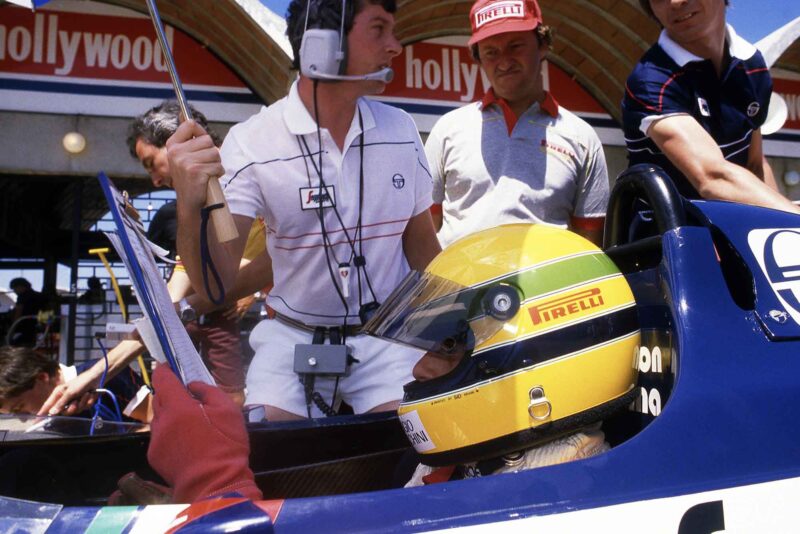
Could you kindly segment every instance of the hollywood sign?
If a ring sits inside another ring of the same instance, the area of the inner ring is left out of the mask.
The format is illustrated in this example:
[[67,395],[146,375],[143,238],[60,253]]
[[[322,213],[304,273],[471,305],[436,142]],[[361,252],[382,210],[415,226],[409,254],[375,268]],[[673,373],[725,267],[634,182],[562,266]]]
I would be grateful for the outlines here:
[[800,94],[779,93],[784,99],[787,105],[788,117],[786,127],[790,127],[793,129],[800,129]]
[[[111,68],[122,71],[132,67],[139,71],[154,69],[159,72],[167,72],[167,67],[160,50],[157,38],[143,35],[136,36],[84,31],[65,31],[59,29],[59,15],[55,14],[50,15],[36,14],[34,20],[34,28],[29,28],[24,25],[10,26],[0,24],[0,62],[9,61],[21,64],[35,64],[52,66],[50,74],[61,76],[72,75],[76,62],[88,68]],[[174,46],[174,29],[168,26],[165,31],[170,47]]]
[[[393,82],[387,87],[384,96],[393,98],[434,104],[443,103],[460,105],[481,99],[491,85],[488,78],[471,55],[469,48],[456,42],[456,38],[445,38],[445,40],[436,39],[405,46],[401,55],[393,61],[395,76]],[[560,68],[552,64],[547,64],[543,70],[545,83],[552,91],[558,102],[573,111],[604,114],[605,110],[592,96]]]
[[[150,20],[132,11],[130,15],[118,16],[91,14],[92,2],[86,2],[86,12],[67,12],[42,10],[34,14],[29,10],[6,6],[0,7],[0,73],[21,76],[45,76],[168,83],[167,67]],[[166,26],[165,33],[180,70],[184,83],[224,87],[244,87],[241,81],[211,53],[190,37],[170,26]]]

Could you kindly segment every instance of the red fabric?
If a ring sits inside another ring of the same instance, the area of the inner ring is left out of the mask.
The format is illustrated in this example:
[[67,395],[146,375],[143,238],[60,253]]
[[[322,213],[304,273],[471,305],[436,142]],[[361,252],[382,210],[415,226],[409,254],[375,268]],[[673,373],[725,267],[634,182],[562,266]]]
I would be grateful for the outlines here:
[[598,231],[603,229],[604,225],[605,217],[593,217],[589,218],[579,217],[570,217],[570,226],[575,229],[579,229],[589,231]]
[[550,92],[545,92],[545,97],[544,101],[540,104],[540,108],[554,118],[558,117],[559,104]]
[[206,323],[201,325],[194,321],[187,324],[186,329],[202,357],[219,388],[228,393],[239,392],[245,388],[245,377],[240,338],[240,326],[236,319],[224,317],[224,309],[210,313],[205,316]]
[[429,474],[422,477],[422,479],[425,485],[433,484],[438,483],[449,481],[453,474],[456,466],[445,466],[447,467],[442,467],[435,470]]
[[167,366],[159,366],[153,374],[154,398],[154,416],[151,426],[151,439],[147,457],[151,465],[173,488],[173,498],[176,503],[186,503],[207,497],[235,491],[253,501],[263,497],[255,483],[253,474],[249,467],[249,441],[241,411],[224,392],[215,387],[197,382],[190,383],[187,390]]
[[443,213],[442,204],[439,204],[435,203],[431,205],[430,210],[431,214],[434,215],[440,215]]
[[[497,98],[492,87],[484,94],[481,103],[483,109],[493,104],[497,104],[502,110],[507,127],[508,135],[511,135],[518,119],[518,117],[503,98]],[[544,101],[540,103],[540,108],[552,117],[557,117],[558,113],[559,105],[550,92],[545,92],[545,96]]]
[[532,31],[543,22],[542,12],[536,0],[523,0],[521,8],[509,2],[504,2],[497,0],[477,0],[473,5],[470,11],[470,16],[472,35],[468,42],[469,46],[494,35],[511,32]]

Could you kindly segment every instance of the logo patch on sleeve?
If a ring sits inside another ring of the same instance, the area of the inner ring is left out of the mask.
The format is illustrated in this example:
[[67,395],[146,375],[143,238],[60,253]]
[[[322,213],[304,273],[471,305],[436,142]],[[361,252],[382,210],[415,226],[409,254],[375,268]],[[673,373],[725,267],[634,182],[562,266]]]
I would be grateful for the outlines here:
[[323,188],[317,187],[308,187],[300,189],[300,204],[302,210],[313,210],[323,208],[336,207],[335,188],[332,184]]
[[711,112],[708,104],[706,100],[702,97],[698,97],[698,108],[702,116],[709,117],[711,116]]

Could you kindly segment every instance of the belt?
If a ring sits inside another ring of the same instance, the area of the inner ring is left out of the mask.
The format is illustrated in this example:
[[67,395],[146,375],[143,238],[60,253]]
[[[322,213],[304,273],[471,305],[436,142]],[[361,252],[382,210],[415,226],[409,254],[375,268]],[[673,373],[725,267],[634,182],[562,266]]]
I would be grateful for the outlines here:
[[316,326],[308,325],[302,322],[274,311],[274,318],[286,325],[301,330],[313,333],[319,328],[323,328],[326,332],[333,328],[337,328],[347,337],[353,337],[363,334],[362,327],[359,325],[348,325],[347,327],[337,326]]

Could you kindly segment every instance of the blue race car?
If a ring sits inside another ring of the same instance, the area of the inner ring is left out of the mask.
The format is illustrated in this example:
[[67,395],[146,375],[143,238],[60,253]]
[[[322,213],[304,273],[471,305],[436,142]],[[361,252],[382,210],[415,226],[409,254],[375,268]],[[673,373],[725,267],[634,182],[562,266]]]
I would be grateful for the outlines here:
[[[794,502],[800,493],[800,429],[794,430],[800,410],[800,217],[787,213],[724,202],[687,201],[678,196],[670,180],[654,167],[634,167],[622,175],[615,185],[608,212],[605,251],[625,275],[637,301],[642,343],[632,362],[639,370],[638,397],[629,409],[607,419],[603,425],[612,450],[584,460],[519,472],[404,489],[382,489],[374,480],[351,482],[354,477],[380,471],[382,477],[403,453],[401,425],[391,416],[354,416],[325,421],[251,426],[252,464],[258,483],[270,496],[294,496],[298,498],[252,502],[233,497],[203,501],[192,504],[139,507],[67,507],[0,498],[0,529],[33,532],[195,532],[241,530],[288,532],[418,532],[462,528],[466,531],[496,532],[500,528],[531,532],[572,532],[588,528],[619,532],[753,532],[792,531],[800,522],[800,512]],[[317,444],[315,432],[330,432],[332,449],[279,466],[264,466],[265,458],[280,455],[280,440],[303,435],[296,443]],[[272,449],[256,435],[281,429]]]

